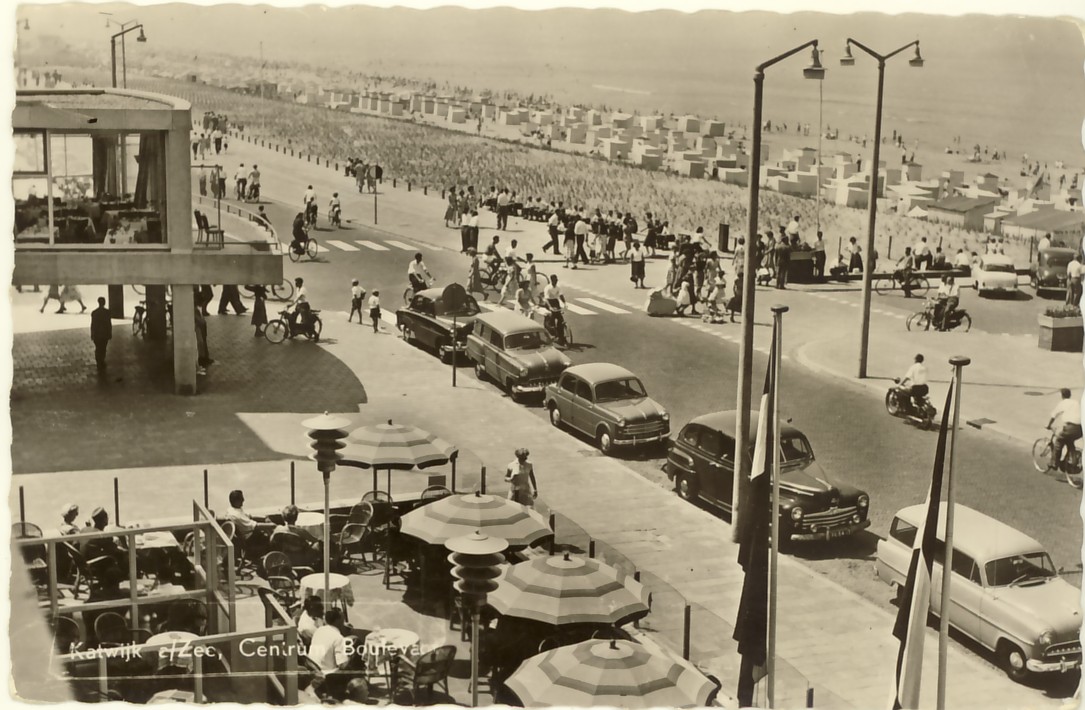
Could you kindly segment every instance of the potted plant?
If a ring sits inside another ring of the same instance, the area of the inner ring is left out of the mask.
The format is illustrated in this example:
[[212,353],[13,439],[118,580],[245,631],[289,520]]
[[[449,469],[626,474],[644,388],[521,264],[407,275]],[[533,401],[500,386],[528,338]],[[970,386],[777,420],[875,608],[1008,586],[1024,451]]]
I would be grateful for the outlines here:
[[1083,320],[1080,308],[1076,306],[1060,306],[1049,308],[1037,318],[1040,326],[1038,344],[1040,348],[1053,351],[1074,352],[1082,352],[1083,338]]

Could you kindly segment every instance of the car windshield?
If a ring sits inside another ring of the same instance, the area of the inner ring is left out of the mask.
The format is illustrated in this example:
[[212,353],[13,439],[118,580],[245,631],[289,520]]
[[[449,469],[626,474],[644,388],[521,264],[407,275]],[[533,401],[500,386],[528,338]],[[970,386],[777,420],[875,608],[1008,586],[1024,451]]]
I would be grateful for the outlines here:
[[1012,264],[994,263],[989,263],[983,265],[983,270],[988,272],[1007,273],[1015,273],[1015,269]]
[[447,308],[443,298],[438,298],[435,302],[436,315],[441,316],[454,317],[465,317],[477,315],[481,312],[474,297],[467,296],[466,300],[457,304],[458,308]]
[[994,587],[1043,581],[1057,576],[1053,563],[1047,553],[1042,551],[1038,551],[1011,556],[995,560],[987,563],[985,567],[988,585]]
[[809,444],[805,438],[799,435],[791,435],[793,436],[781,438],[781,455],[782,463],[787,463],[811,460],[813,457]]
[[513,334],[506,337],[504,341],[505,350],[538,348],[550,344],[550,339],[548,335],[545,331],[540,330],[536,331],[529,331]]
[[595,386],[596,402],[604,402],[647,397],[646,393],[640,381],[634,377],[599,383]]
[[1044,265],[1048,267],[1057,268],[1066,267],[1071,259],[1070,255],[1055,255],[1047,254],[1044,259]]

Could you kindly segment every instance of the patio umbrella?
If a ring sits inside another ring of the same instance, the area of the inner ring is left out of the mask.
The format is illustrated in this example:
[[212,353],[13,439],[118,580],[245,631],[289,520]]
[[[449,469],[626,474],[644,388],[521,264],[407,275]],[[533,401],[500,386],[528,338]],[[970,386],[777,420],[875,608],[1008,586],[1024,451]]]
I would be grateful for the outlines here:
[[587,623],[621,625],[646,615],[649,610],[647,592],[641,584],[610,566],[593,559],[571,556],[567,553],[563,556],[543,557],[511,565],[498,580],[499,588],[488,596],[489,604],[499,613],[556,625]]
[[650,652],[647,648],[631,641],[594,640],[550,650],[529,658],[506,680],[506,685],[526,707],[555,706],[588,706],[605,705],[625,708],[680,707],[704,706],[717,686],[687,662]]
[[498,537],[507,540],[510,546],[525,546],[552,534],[548,524],[541,514],[532,509],[508,499],[476,492],[472,494],[448,496],[413,510],[402,517],[401,533],[410,535],[430,544],[444,544],[447,540],[480,530],[492,537]]
[[387,423],[362,427],[352,432],[347,440],[347,445],[342,451],[343,460],[339,464],[373,469],[373,489],[377,490],[377,469],[388,469],[388,491],[390,495],[391,470],[402,470],[419,469],[445,464],[452,460],[454,466],[459,451],[456,447],[417,427],[393,424],[391,419]]

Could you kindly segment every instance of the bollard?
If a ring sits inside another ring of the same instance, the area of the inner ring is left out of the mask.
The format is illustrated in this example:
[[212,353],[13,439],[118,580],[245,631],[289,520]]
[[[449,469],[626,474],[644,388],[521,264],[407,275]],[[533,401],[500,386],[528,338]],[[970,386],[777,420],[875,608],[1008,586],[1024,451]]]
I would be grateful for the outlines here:
[[295,462],[291,461],[290,466],[290,499],[291,505],[295,505]]
[[409,181],[407,181],[407,191],[410,192],[411,192],[412,188],[411,182]]
[[339,165],[337,161],[334,165],[334,168],[336,172],[338,171],[339,167]]
[[442,188],[441,192],[441,196],[442,200],[446,198],[446,190]]
[[938,248],[941,248],[943,245],[943,236],[941,236],[939,237]]
[[692,608],[687,602],[684,607],[683,640],[683,658],[688,661],[690,658],[691,632],[691,616]]
[[393,178],[392,184],[394,189],[397,185],[397,179],[395,178]]
[[1035,237],[1029,237],[1029,262],[1031,263],[1033,257],[1035,242]]
[[312,158],[311,154],[306,156],[307,162],[312,162]]
[[455,494],[456,488],[456,470],[457,458],[452,458],[450,462],[451,464],[451,485],[450,490]]
[[806,708],[814,708],[814,687],[808,687],[806,694]]
[[428,195],[428,186],[424,186],[423,190],[424,192],[424,196],[427,195]]
[[486,466],[481,466],[480,493],[482,494],[486,494]]

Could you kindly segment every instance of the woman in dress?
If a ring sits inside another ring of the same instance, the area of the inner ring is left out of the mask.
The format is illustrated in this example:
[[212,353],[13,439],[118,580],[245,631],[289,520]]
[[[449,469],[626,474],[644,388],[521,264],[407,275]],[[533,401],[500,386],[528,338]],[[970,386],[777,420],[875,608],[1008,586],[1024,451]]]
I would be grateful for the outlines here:
[[50,300],[57,300],[60,305],[60,310],[56,311],[59,313],[64,312],[64,302],[61,298],[60,291],[60,285],[50,285],[47,293],[39,310],[40,314],[44,312],[44,308],[48,304]]
[[508,499],[526,506],[533,506],[538,494],[538,488],[532,463],[528,461],[529,451],[525,448],[520,448],[515,451],[515,460],[508,465],[506,472],[505,480],[509,485]]
[[268,322],[266,307],[267,290],[265,286],[256,284],[245,286],[246,290],[251,292],[254,298],[253,311],[250,322],[255,328],[254,337],[260,337],[263,333],[263,328]]
[[60,294],[60,299],[61,304],[60,309],[56,312],[61,313],[66,312],[65,304],[73,301],[78,302],[81,307],[80,313],[86,312],[86,307],[82,300],[80,291],[77,286],[71,285],[65,285]]
[[457,210],[457,200],[454,186],[448,189],[448,205],[446,209],[444,220],[445,220],[446,227],[452,227],[458,213]]

